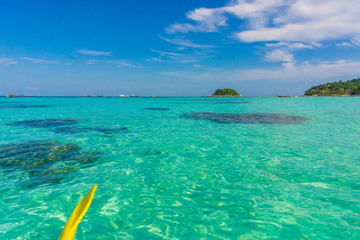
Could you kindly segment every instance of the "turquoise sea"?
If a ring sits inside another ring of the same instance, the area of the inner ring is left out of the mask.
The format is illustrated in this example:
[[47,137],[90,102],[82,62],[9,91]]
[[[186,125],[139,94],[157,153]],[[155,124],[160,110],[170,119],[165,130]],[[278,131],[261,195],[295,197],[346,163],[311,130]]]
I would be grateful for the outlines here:
[[[65,223],[80,199],[84,197],[94,184],[99,185],[92,204],[78,228],[76,239],[302,239],[360,239],[360,97],[278,98],[56,98],[29,98],[0,98],[0,239],[57,239]],[[286,115],[230,115],[233,113],[277,113]],[[297,119],[282,119],[288,115],[304,117]],[[212,114],[192,114],[200,112],[211,112]],[[218,116],[214,113],[230,113]],[[240,117],[240,122],[231,123]]]

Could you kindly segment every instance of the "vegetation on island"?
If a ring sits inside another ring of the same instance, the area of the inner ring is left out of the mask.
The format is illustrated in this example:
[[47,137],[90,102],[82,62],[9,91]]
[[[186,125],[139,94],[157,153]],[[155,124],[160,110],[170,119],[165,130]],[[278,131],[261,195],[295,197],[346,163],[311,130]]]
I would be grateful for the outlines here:
[[306,96],[347,96],[360,95],[360,78],[356,79],[354,79],[343,82],[343,81],[336,82],[324,84],[312,87],[303,94]]
[[224,89],[218,89],[211,95],[207,95],[210,96],[241,96],[238,92],[233,89],[226,88]]

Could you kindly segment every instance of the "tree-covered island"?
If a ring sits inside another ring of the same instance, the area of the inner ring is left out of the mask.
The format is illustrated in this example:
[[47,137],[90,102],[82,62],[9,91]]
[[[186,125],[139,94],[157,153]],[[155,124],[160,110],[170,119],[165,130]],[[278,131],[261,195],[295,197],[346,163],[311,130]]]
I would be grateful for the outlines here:
[[304,96],[349,96],[360,95],[360,78],[356,79],[354,79],[343,82],[343,81],[336,82],[324,84],[312,87],[304,93]]
[[211,95],[207,95],[207,97],[241,97],[243,96],[238,93],[238,92],[233,89],[226,88],[224,89],[218,89]]

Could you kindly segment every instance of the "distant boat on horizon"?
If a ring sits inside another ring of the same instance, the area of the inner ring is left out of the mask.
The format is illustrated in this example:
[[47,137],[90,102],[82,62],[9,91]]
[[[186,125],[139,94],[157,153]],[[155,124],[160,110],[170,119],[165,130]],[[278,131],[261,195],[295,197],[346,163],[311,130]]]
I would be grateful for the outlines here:
[[10,94],[6,97],[11,98],[20,97],[24,97],[24,95],[17,95],[14,93]]
[[129,97],[129,95],[127,95],[119,94],[118,97]]
[[289,95],[279,95],[276,97],[292,97]]

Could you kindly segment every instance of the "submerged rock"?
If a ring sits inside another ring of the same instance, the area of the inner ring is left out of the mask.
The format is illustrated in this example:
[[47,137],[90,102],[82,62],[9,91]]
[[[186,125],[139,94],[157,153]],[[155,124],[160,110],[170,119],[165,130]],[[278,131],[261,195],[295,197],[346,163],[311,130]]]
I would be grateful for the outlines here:
[[7,123],[7,125],[16,126],[36,127],[43,128],[47,128],[63,126],[73,125],[77,123],[78,121],[74,119],[44,119],[42,120],[29,120]]
[[107,134],[115,134],[121,132],[128,132],[128,127],[116,128],[109,128],[97,126],[91,127],[82,127],[76,126],[79,120],[71,119],[45,119],[43,120],[30,120],[7,123],[7,125],[14,126],[20,126],[40,128],[48,128],[52,129],[55,133],[68,134],[74,134],[92,132],[99,132]]
[[100,132],[106,134],[116,134],[122,132],[128,132],[128,128],[127,127],[117,128],[109,128],[94,126],[96,127],[84,127],[70,126],[67,126],[63,127],[55,128],[54,131],[55,133],[68,134],[74,134],[92,132]]
[[0,105],[0,109],[13,108],[47,108],[52,106],[46,105],[21,105],[15,104],[13,105]]
[[171,109],[168,108],[144,108],[144,110],[148,110],[163,111],[167,111]]
[[86,129],[90,130],[91,131],[95,131],[107,134],[114,134],[122,132],[127,132],[128,130],[128,128],[127,127],[117,128],[108,128],[96,126],[97,127],[87,127]]
[[209,103],[216,104],[247,104],[251,102],[232,102],[218,101],[209,101]]
[[[62,143],[50,141],[32,141],[28,142],[0,146],[0,166],[5,172],[22,171],[30,176],[30,181],[26,185],[35,186],[45,183],[57,183],[61,176],[67,173],[76,171],[80,168],[84,167],[89,163],[95,162],[100,157],[100,153],[94,152],[85,152],[81,151],[81,147],[73,143]],[[55,175],[57,180],[58,181],[53,181]]]
[[201,112],[197,112],[195,113],[191,113],[183,115],[183,117],[188,118],[197,119],[208,120],[219,123],[231,123],[252,124],[289,124],[302,123],[310,118],[299,116],[291,115],[276,113],[223,113]]
[[75,126],[66,126],[64,127],[60,127],[56,128],[53,130],[55,133],[66,134],[72,134],[87,133],[88,131],[88,129]]

